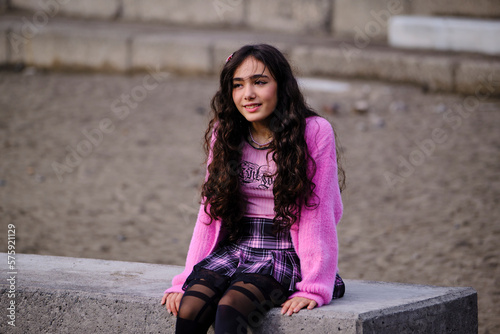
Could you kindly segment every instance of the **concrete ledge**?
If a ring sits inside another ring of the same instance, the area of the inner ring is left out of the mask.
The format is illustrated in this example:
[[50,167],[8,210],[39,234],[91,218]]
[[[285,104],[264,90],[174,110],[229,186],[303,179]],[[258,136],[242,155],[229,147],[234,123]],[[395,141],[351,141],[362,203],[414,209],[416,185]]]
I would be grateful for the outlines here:
[[411,2],[412,13],[416,15],[441,16],[462,16],[484,18],[486,17],[491,18],[496,18],[500,17],[500,2],[493,0],[476,0],[472,1],[468,0],[422,0],[414,1]]
[[[15,327],[10,327],[5,319],[0,322],[0,332],[19,333],[63,332],[68,333],[174,333],[175,320],[159,303],[164,289],[168,287],[173,276],[181,271],[182,267],[128,262],[18,254],[16,256],[16,274],[10,274],[7,265],[7,253],[1,253],[2,275],[0,282],[0,308],[6,312],[10,302],[15,301]],[[320,334],[333,333],[465,333],[477,333],[477,293],[471,288],[439,287],[346,280],[347,291],[345,297],[326,306],[310,311],[303,311],[291,317],[281,316],[277,307],[267,314],[261,327],[253,333],[315,333]],[[16,280],[13,286],[7,279],[13,276]]]
[[217,74],[227,56],[245,43],[271,43],[287,53],[294,66],[302,76],[327,76],[385,81],[419,85],[430,91],[457,92],[474,96],[484,84],[475,77],[472,69],[480,69],[479,73],[488,72],[487,84],[494,89],[488,90],[488,96],[500,96],[500,57],[424,51],[408,51],[372,44],[370,40],[356,40],[352,43],[319,36],[302,37],[291,34],[211,29],[195,29],[149,24],[97,21],[83,21],[54,17],[45,24],[39,24],[34,18],[14,15],[1,15],[0,24],[0,64],[15,64],[19,63],[40,68],[57,69],[128,72],[155,69],[182,73]]
[[455,80],[456,84],[455,88],[458,93],[469,94],[472,92],[475,97],[480,101],[484,101],[490,96],[500,96],[500,71],[495,63],[484,60],[482,61],[465,61],[460,63],[457,68]]
[[60,13],[69,16],[84,18],[109,19],[112,19],[120,15],[120,0],[108,0],[104,1],[100,0],[48,0],[43,1],[37,0],[10,0],[10,6],[13,8],[27,10],[31,11],[40,17],[44,15],[44,14],[51,17]]
[[37,37],[29,40],[25,47],[24,61],[28,64],[35,64],[39,67],[61,69],[97,69],[107,71],[126,71],[130,68],[128,35],[115,30],[107,31],[105,30],[98,34],[91,31],[70,27],[64,31],[55,27],[49,27],[39,33]]
[[330,0],[296,0],[292,1],[286,0],[253,0],[248,2],[248,16],[246,24],[253,29],[260,30],[280,31],[284,32],[300,34],[329,34],[331,18],[333,10],[333,2]]
[[185,39],[180,36],[175,36],[179,38],[171,38],[174,36],[166,36],[162,34],[139,35],[134,39],[132,51],[132,68],[136,70],[142,70],[148,67],[161,68],[166,70],[192,74],[204,74],[213,72],[210,41],[198,39],[194,43],[193,39]]
[[218,0],[209,1],[189,0],[171,0],[167,1],[161,0],[123,0],[123,19],[127,20],[150,21],[162,22],[169,24],[180,24],[196,26],[210,26],[233,25],[241,24],[245,21],[243,0],[226,1]]
[[495,0],[364,0],[296,0],[292,1],[282,0],[267,1],[263,0],[211,0],[207,1],[191,0],[60,0],[0,0],[0,12],[10,9],[38,12],[47,10],[60,12],[65,15],[82,18],[119,19],[149,22],[153,21],[169,24],[177,24],[191,26],[244,26],[259,30],[264,29],[302,34],[335,34],[339,36],[353,36],[361,31],[378,40],[385,40],[387,36],[387,20],[394,15],[415,15],[471,17],[482,19],[500,17],[500,3]]
[[124,72],[130,70],[130,32],[123,32],[118,29],[102,29],[106,24],[101,22],[89,29],[88,23],[81,21],[75,21],[70,24],[60,23],[41,25],[24,17],[17,20],[3,20],[0,24],[0,28],[7,36],[7,48],[8,64],[23,63],[27,65],[42,68],[79,70],[86,69]]
[[395,47],[432,49],[441,50],[477,52],[494,55],[500,54],[500,41],[498,37],[500,33],[500,21],[442,17],[406,16],[395,16],[390,18],[388,32],[389,44]]
[[455,59],[436,55],[423,55],[402,54],[381,49],[365,50],[349,46],[345,48],[320,47],[312,48],[305,46],[296,46],[292,52],[292,58],[295,63],[300,64],[300,69],[308,75],[365,78],[394,82],[414,83],[434,91],[454,91],[454,73]]
[[334,5],[332,24],[332,29],[334,33],[340,36],[345,36],[353,38],[359,35],[368,35],[371,39],[380,40],[386,40],[387,36],[387,27],[389,18],[394,15],[399,15],[410,14],[412,5],[411,1],[405,0],[335,0]]

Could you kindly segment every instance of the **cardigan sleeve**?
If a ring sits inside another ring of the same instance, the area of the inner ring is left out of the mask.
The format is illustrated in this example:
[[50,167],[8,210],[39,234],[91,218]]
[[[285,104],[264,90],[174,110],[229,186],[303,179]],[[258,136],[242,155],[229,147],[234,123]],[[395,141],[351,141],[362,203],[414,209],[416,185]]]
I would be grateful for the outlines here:
[[[185,268],[182,273],[174,277],[172,281],[172,287],[166,290],[164,293],[183,292],[182,287],[188,277],[192,271],[194,266],[211,253],[217,244],[221,226],[221,222],[218,220],[214,220],[211,224],[210,216],[205,211],[204,203],[201,203],[196,222],[187,255]],[[212,150],[210,149],[209,155],[207,161],[207,167],[205,181],[208,179],[208,167],[212,160]],[[212,134],[211,146],[212,148],[216,137]]]
[[302,280],[296,284],[297,291],[289,297],[305,297],[316,301],[320,307],[331,302],[335,278],[337,272],[338,250],[337,232],[336,227],[341,217],[343,209],[338,181],[334,133],[330,123],[325,119],[318,117],[307,118],[306,135],[306,140],[309,152],[315,162],[316,170],[313,179],[315,186],[314,192],[316,195],[310,201],[316,205],[312,208],[303,206],[299,222],[292,227],[291,233],[295,248],[300,260]]
[[205,213],[203,203],[200,208],[190,244],[187,256],[185,268],[182,273],[174,277],[172,281],[172,287],[166,290],[164,293],[183,292],[182,287],[184,283],[196,264],[211,253],[217,243],[217,239],[220,229],[220,223],[218,220],[214,221],[210,224],[210,217]]

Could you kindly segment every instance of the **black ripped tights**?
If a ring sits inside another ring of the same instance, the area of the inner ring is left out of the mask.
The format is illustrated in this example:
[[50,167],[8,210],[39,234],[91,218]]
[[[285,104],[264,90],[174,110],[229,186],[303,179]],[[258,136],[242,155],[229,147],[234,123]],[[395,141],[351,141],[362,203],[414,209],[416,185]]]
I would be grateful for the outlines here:
[[181,300],[180,307],[177,318],[176,329],[177,334],[206,334],[210,326],[215,320],[215,334],[233,334],[247,333],[247,329],[260,326],[266,314],[271,308],[284,302],[287,296],[284,288],[271,277],[258,274],[242,274],[233,279],[222,276],[212,271],[202,270],[201,274],[190,282]]

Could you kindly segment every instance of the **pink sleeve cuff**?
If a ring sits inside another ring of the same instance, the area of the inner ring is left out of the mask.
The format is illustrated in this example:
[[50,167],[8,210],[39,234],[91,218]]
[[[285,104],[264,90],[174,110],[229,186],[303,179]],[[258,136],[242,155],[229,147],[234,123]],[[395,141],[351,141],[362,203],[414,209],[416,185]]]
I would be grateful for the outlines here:
[[174,285],[176,286],[171,286],[173,287],[166,289],[168,290],[165,290],[164,294],[169,293],[184,293],[184,291],[182,289],[182,285]]
[[301,291],[297,291],[290,296],[289,299],[296,297],[301,297],[310,299],[316,301],[317,305],[318,303],[317,307],[320,307],[324,305],[324,300],[318,295],[305,292]]

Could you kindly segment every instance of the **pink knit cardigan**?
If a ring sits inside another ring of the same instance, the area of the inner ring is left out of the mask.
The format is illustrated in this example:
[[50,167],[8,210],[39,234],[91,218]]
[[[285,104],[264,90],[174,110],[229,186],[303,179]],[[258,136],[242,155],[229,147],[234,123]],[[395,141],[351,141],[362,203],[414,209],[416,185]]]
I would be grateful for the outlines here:
[[[316,164],[316,171],[313,181],[316,186],[314,190],[317,196],[314,200],[318,205],[313,209],[303,206],[300,221],[293,225],[290,232],[295,250],[299,256],[301,269],[302,280],[296,284],[296,291],[288,298],[303,297],[315,300],[319,306],[331,303],[338,258],[338,244],[336,227],[342,215],[343,207],[338,182],[335,143],[333,129],[328,121],[320,117],[308,117],[305,134],[309,152]],[[199,211],[197,220],[188,252],[184,271],[173,278],[172,287],[166,290],[164,293],[183,292],[182,286],[196,264],[211,253],[215,248],[221,238],[220,232],[221,223],[218,219],[210,224],[210,217],[205,213],[203,203]]]

